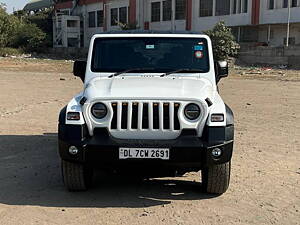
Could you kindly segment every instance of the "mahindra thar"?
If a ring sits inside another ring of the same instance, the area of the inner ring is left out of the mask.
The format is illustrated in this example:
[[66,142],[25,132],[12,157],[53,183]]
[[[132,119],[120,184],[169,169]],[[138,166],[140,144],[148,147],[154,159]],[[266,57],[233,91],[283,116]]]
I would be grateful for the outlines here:
[[71,191],[77,191],[86,190],[92,183],[93,169],[98,168],[143,175],[147,177],[181,175],[187,172],[201,171],[202,189],[209,193],[222,194],[227,190],[229,185],[234,135],[234,123],[232,110],[225,104],[219,94],[217,85],[220,79],[228,75],[228,64],[224,61],[218,62],[214,60],[211,41],[209,37],[205,35],[188,33],[165,33],[143,32],[138,32],[95,34],[91,40],[87,61],[75,61],[73,71],[74,75],[80,78],[84,83],[82,92],[76,95],[60,112],[58,130],[59,150],[62,166],[62,174],[65,186]]

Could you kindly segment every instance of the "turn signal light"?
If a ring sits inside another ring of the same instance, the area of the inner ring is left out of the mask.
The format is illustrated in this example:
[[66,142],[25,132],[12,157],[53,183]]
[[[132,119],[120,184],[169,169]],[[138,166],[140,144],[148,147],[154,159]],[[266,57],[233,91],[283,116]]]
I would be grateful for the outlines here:
[[212,114],[211,117],[211,122],[223,122],[224,120],[224,114]]
[[78,112],[68,112],[67,115],[67,120],[80,120],[80,113]]

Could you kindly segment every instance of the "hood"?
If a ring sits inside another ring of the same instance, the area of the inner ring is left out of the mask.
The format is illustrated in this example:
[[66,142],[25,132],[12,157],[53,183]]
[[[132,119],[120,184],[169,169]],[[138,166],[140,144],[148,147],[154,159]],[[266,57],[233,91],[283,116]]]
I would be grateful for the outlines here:
[[210,81],[204,78],[162,77],[135,77],[123,76],[125,77],[105,78],[100,77],[92,79],[86,87],[84,93],[85,97],[90,101],[94,99],[172,99],[185,100],[194,99],[203,100],[208,97],[212,98],[214,93],[213,86]]

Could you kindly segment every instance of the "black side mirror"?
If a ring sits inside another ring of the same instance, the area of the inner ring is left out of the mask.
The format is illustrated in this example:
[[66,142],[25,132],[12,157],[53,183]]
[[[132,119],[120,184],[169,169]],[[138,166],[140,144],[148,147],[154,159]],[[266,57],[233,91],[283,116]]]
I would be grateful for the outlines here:
[[83,82],[84,82],[86,69],[87,63],[86,61],[75,61],[73,67],[73,72],[74,76],[79,77],[80,77]]
[[216,64],[216,79],[217,83],[219,82],[221,78],[224,78],[228,76],[228,62],[226,61],[217,61]]

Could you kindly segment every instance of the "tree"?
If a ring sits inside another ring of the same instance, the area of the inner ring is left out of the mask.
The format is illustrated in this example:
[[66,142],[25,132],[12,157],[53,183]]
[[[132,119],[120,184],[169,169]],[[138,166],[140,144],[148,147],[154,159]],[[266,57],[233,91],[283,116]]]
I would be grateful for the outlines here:
[[212,41],[213,51],[215,60],[224,60],[228,59],[229,56],[233,56],[232,57],[236,56],[240,47],[238,43],[235,40],[230,28],[226,26],[224,21],[219,21],[221,22],[217,23],[213,29],[205,31],[204,33],[210,37]]
[[18,48],[22,48],[26,51],[28,52],[37,51],[42,51],[45,46],[46,35],[37,25],[30,23],[23,23],[19,28],[17,33],[11,38],[11,47]]
[[16,31],[18,28],[20,24],[18,18],[12,15],[9,15],[6,11],[6,7],[4,4],[0,4],[0,48],[6,47],[8,44],[11,37]]
[[131,23],[122,23],[117,21],[117,22],[119,26],[122,30],[136,30],[140,28],[137,26],[137,22]]

